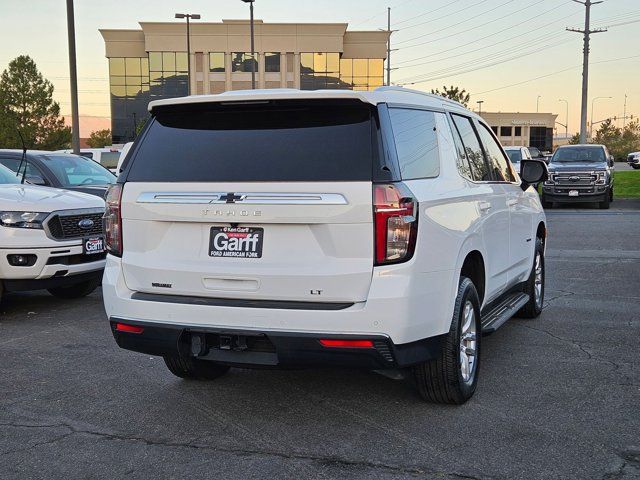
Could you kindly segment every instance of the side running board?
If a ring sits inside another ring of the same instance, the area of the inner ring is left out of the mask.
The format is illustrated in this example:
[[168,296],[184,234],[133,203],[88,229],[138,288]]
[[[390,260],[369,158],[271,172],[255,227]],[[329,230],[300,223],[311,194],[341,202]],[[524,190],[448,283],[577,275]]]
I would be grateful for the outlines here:
[[487,312],[482,315],[481,325],[483,334],[486,335],[494,332],[508,320],[521,308],[529,301],[529,295],[517,292],[508,296],[502,301]]

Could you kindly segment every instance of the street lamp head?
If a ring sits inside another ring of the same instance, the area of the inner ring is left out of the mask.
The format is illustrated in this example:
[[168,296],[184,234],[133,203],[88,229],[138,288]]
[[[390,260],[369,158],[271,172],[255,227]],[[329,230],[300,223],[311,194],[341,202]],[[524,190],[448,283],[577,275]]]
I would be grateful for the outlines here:
[[199,14],[192,14],[191,17],[191,19],[200,19],[201,17],[201,15]]
[[247,3],[252,3],[256,0],[242,0],[242,2]]
[[177,13],[175,15],[176,20],[177,19],[182,19],[186,17],[186,15],[185,14]]

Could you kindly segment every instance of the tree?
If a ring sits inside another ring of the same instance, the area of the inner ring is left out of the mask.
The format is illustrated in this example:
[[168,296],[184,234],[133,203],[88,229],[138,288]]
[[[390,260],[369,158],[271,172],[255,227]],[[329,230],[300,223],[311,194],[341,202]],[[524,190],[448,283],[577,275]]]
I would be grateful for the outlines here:
[[90,147],[95,148],[102,148],[108,146],[112,144],[112,138],[110,129],[104,129],[102,130],[98,130],[91,133],[87,143]]
[[22,134],[27,148],[49,150],[65,148],[71,143],[71,128],[64,125],[64,120],[60,115],[60,106],[52,97],[54,88],[52,84],[42,76],[33,60],[28,56],[22,55],[11,61],[0,77],[0,145],[4,148],[23,148],[17,130]]
[[637,121],[629,123],[624,129],[615,126],[610,118],[601,124],[592,141],[597,144],[604,144],[612,155],[617,159],[625,159],[628,153],[640,149],[640,126]]
[[580,135],[579,133],[575,133],[571,138],[568,143],[571,145],[576,145],[580,143]]
[[470,100],[470,95],[465,90],[458,87],[451,86],[449,87],[443,86],[442,92],[437,89],[432,89],[431,92],[433,94],[439,95],[444,97],[458,102],[462,104],[467,107]]

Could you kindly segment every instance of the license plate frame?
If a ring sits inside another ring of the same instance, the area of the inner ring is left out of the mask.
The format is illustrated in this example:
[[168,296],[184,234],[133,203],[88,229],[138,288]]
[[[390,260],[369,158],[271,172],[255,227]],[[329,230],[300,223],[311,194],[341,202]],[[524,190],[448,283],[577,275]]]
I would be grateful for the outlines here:
[[104,236],[101,235],[88,237],[83,238],[82,244],[83,254],[86,255],[94,255],[104,253],[106,250],[106,248]]
[[215,258],[224,258],[257,259],[262,258],[264,235],[264,228],[260,227],[220,226],[212,226],[210,230],[208,256]]

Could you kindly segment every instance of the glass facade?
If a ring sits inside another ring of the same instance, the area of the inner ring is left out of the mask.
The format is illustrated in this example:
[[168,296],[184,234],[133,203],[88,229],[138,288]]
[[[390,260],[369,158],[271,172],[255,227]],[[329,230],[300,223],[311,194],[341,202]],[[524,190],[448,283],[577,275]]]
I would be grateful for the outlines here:
[[280,53],[265,53],[265,72],[280,72]]
[[150,100],[149,59],[145,57],[139,58],[109,58],[110,96],[112,123],[112,137],[114,143],[122,143],[132,140],[135,135],[135,127],[137,123],[145,121],[148,115],[147,106]]
[[253,61],[254,67],[254,72],[258,73],[258,64],[257,60],[253,57],[251,53],[241,52],[236,53],[232,53],[231,56],[232,72],[249,72],[253,71],[251,65]]
[[209,71],[213,73],[214,72],[225,72],[225,54],[222,52],[213,52],[209,54]]
[[371,90],[383,85],[383,59],[341,59],[339,53],[326,52],[300,53],[301,65],[301,89],[307,89],[340,88],[358,90]]
[[[153,100],[188,95],[188,64],[186,52],[157,51],[148,53],[148,57],[122,58],[109,58],[112,126],[113,143],[124,143],[135,138],[136,125],[148,119],[148,103]],[[302,52],[300,56],[300,88],[308,90],[329,89],[371,90],[383,85],[384,59],[343,59],[338,52]],[[260,62],[265,73],[277,73],[284,77],[294,73],[294,54],[274,52],[256,53],[255,57],[246,52],[225,53],[221,52],[205,52],[204,59],[208,58],[208,73],[226,73],[226,55],[230,55],[232,72],[251,72],[252,62],[258,75],[259,69],[258,55],[263,56]],[[230,86],[224,81],[204,80],[210,82],[209,89],[210,93],[219,93],[227,89],[250,88],[250,83],[233,78]],[[264,80],[265,87],[274,88],[272,84],[280,85],[281,80],[275,80],[272,76]],[[281,56],[286,54],[285,71],[281,69]],[[286,86],[294,87],[296,82],[286,79]],[[207,68],[205,62],[204,71],[207,76]]]

